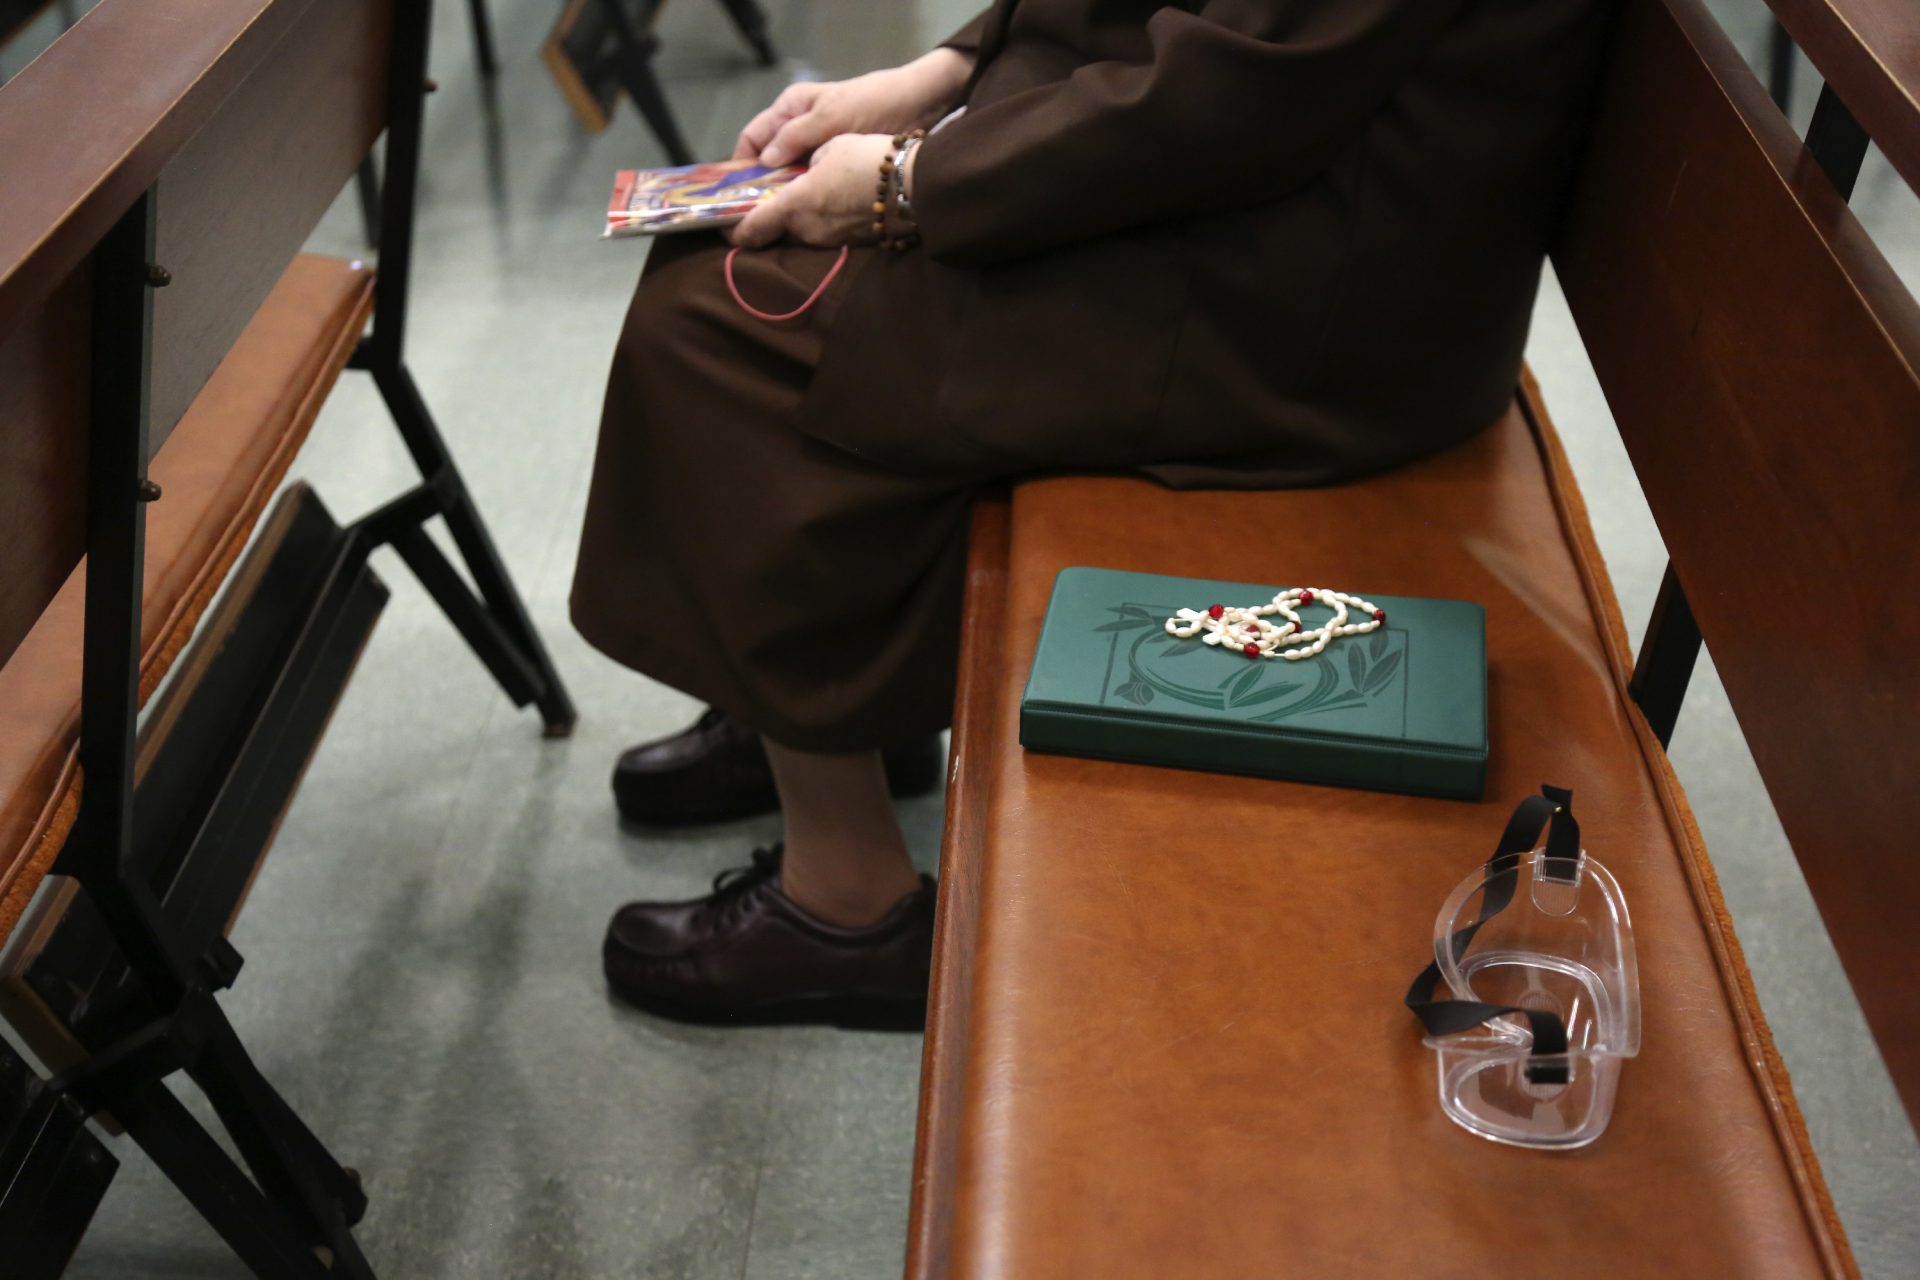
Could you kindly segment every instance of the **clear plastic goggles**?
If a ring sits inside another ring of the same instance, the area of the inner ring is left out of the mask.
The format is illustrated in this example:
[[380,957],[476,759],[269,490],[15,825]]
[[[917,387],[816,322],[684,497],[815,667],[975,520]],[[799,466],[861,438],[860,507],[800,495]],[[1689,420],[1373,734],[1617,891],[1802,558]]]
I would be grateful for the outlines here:
[[[1611,1118],[1623,1060],[1639,1053],[1641,1025],[1637,965],[1628,906],[1616,878],[1581,848],[1569,792],[1549,787],[1520,805],[1496,854],[1459,884],[1435,919],[1434,962],[1408,993],[1407,1002],[1429,1030],[1425,1043],[1436,1052],[1440,1106],[1460,1126],[1496,1142],[1536,1148],[1573,1149],[1593,1142]],[[1546,844],[1534,847],[1542,824],[1549,828]],[[1443,983],[1450,999],[1435,998]]]

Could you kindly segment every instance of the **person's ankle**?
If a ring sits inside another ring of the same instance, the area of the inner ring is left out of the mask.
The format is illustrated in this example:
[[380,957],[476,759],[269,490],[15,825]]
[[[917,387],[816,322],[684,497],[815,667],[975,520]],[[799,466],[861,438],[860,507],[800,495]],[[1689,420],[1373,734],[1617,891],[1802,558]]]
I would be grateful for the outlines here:
[[917,874],[904,879],[892,875],[876,880],[816,883],[803,876],[796,877],[784,868],[780,878],[780,889],[801,911],[825,923],[839,927],[856,928],[873,924],[886,915],[905,898],[922,888]]

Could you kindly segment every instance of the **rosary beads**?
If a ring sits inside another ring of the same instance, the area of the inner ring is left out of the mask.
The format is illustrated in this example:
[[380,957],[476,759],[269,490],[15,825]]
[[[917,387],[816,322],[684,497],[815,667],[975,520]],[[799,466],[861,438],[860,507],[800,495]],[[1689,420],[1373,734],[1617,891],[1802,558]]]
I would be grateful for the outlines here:
[[[915,129],[897,134],[892,139],[889,152],[881,159],[875,199],[872,206],[873,217],[872,234],[883,249],[901,251],[918,244],[918,234],[905,184],[908,158],[927,135],[926,129]],[[890,213],[905,227],[900,236],[890,235]]]
[[[1165,623],[1167,633],[1178,638],[1190,638],[1204,631],[1202,639],[1206,644],[1239,650],[1251,659],[1274,658],[1295,661],[1319,655],[1334,638],[1370,633],[1386,623],[1385,611],[1357,596],[1321,588],[1294,588],[1278,592],[1271,603],[1243,608],[1212,604],[1205,612],[1183,608]],[[1333,607],[1334,616],[1317,628],[1309,628],[1299,615],[1299,607],[1317,602]],[[1349,606],[1369,620],[1349,623]],[[1277,614],[1283,621],[1266,621]]]

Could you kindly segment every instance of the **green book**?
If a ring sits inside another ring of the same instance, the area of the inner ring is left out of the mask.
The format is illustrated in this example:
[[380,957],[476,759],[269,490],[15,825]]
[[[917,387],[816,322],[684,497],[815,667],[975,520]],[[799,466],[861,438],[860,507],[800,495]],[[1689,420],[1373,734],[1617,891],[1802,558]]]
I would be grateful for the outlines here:
[[[1461,799],[1481,797],[1488,753],[1484,608],[1470,602],[1367,595],[1386,615],[1385,625],[1371,633],[1334,639],[1320,655],[1295,661],[1248,657],[1239,650],[1169,635],[1164,624],[1178,609],[1265,604],[1281,586],[1209,581],[1076,567],[1058,574],[1021,705],[1020,741],[1033,750]],[[1307,627],[1317,626],[1332,610],[1318,602],[1300,610]]]

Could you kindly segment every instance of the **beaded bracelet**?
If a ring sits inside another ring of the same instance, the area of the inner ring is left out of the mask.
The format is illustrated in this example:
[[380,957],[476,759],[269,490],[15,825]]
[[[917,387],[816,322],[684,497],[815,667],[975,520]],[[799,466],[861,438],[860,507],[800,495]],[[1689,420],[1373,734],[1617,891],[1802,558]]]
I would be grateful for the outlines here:
[[910,226],[915,225],[916,221],[910,196],[907,190],[907,178],[911,157],[924,138],[924,133],[907,137],[896,149],[893,159],[894,169],[893,178],[894,212],[898,220]]
[[917,243],[917,236],[910,226],[901,236],[889,235],[888,216],[890,204],[896,204],[910,217],[910,207],[904,194],[904,160],[910,149],[927,135],[923,128],[896,134],[891,142],[890,153],[881,160],[876,198],[873,205],[874,220],[872,231],[882,248],[894,251],[905,250]]

